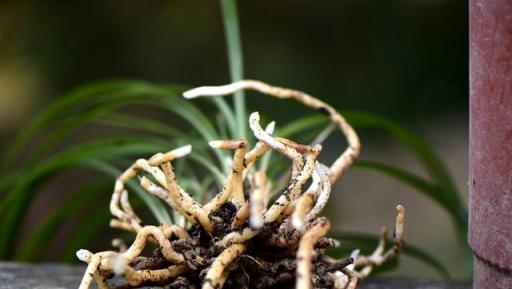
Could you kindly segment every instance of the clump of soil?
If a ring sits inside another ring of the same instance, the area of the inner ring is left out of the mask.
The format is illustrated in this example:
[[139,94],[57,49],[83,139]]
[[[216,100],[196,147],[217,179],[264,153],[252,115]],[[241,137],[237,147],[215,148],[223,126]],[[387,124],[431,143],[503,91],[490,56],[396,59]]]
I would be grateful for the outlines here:
[[[229,275],[222,288],[231,289],[243,289],[294,288],[296,276],[296,255],[297,247],[283,248],[269,247],[264,241],[265,233],[249,241],[248,250],[228,267]],[[213,235],[207,234],[200,225],[194,225],[188,230],[191,240],[171,240],[172,247],[176,251],[183,254],[187,261],[187,265],[193,270],[181,276],[164,282],[154,283],[149,282],[133,287],[127,283],[116,283],[113,273],[111,276],[113,287],[119,289],[137,288],[141,286],[160,286],[171,289],[180,289],[201,288],[205,280],[206,273],[211,264],[222,250],[213,244],[232,231],[230,225],[236,213],[236,208],[231,202],[227,202],[209,215],[215,227]],[[324,288],[333,288],[334,282],[328,273],[340,270],[353,262],[350,258],[335,262],[325,262],[325,249],[334,243],[326,237],[323,242],[317,243],[313,260],[313,288],[319,289]],[[166,268],[172,264],[162,256],[161,251],[157,247],[151,257],[138,256],[130,265],[137,270],[153,270]]]

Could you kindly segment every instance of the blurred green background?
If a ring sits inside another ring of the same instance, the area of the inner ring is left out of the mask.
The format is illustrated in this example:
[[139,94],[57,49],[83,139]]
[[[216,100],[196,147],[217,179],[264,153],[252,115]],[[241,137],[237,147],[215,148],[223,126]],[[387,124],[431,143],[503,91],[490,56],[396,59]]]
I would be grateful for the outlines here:
[[[404,124],[426,139],[447,163],[461,191],[466,192],[468,57],[467,2],[457,0],[413,0],[269,1],[238,1],[246,77],[305,91],[317,96],[341,110],[349,109],[381,114]],[[139,79],[163,83],[172,82],[193,85],[212,85],[229,83],[229,75],[221,15],[218,1],[172,1],[0,1],[0,148],[5,151],[10,140],[40,111],[51,101],[79,85],[98,80],[117,78]],[[395,203],[403,203],[408,207],[407,240],[433,253],[448,266],[453,277],[462,278],[467,272],[467,263],[458,245],[453,227],[446,212],[408,187],[381,175],[353,168],[337,185],[327,213],[333,219],[334,227],[377,234],[381,225],[393,226]],[[391,163],[421,175],[426,175],[411,155],[383,133],[364,132],[362,136],[363,148],[362,158]],[[40,216],[51,210],[54,202],[87,180],[79,171],[52,183],[30,208],[30,215],[22,225],[22,236],[38,222]],[[290,106],[283,102],[250,94],[248,98],[249,111],[256,109],[283,124],[307,112],[299,106]],[[439,278],[435,272],[414,260],[405,257],[398,270],[390,274]],[[44,260],[57,260],[59,246],[68,239],[65,227]],[[340,151],[342,145],[341,138],[334,137],[326,143],[328,155]],[[110,192],[105,192],[98,205],[98,210],[106,210]],[[88,246],[94,249],[107,248],[107,239],[94,241]]]

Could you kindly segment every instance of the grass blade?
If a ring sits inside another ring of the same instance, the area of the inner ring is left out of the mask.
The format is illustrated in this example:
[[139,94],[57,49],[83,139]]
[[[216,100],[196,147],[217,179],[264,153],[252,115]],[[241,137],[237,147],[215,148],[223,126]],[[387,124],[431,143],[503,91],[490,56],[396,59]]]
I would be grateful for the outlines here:
[[0,258],[6,258],[14,251],[10,249],[17,243],[13,242],[16,238],[19,227],[23,222],[25,209],[26,211],[39,187],[60,171],[70,166],[75,165],[86,159],[93,157],[101,158],[106,161],[110,161],[124,154],[130,155],[143,153],[148,154],[161,150],[164,145],[155,140],[150,144],[148,139],[137,142],[133,139],[124,139],[114,138],[92,143],[83,144],[67,150],[28,170],[19,183],[11,190],[6,195],[2,202],[10,202],[8,206],[1,206],[3,209],[0,213],[3,217],[2,224],[0,228]]
[[62,224],[67,220],[69,220],[72,215],[95,202],[100,195],[110,191],[112,186],[112,180],[103,180],[87,186],[71,196],[68,200],[64,201],[61,205],[48,216],[34,229],[30,233],[24,240],[17,251],[16,260],[23,261],[39,261],[48,247]]
[[345,112],[344,115],[351,124],[358,128],[367,128],[383,130],[391,135],[411,150],[419,159],[429,174],[443,190],[449,200],[455,205],[460,207],[464,207],[460,199],[459,193],[451,176],[441,159],[429,145],[414,133],[395,122],[383,117],[371,114],[359,112]]
[[113,81],[106,81],[98,82],[83,86],[60,98],[49,106],[34,119],[15,139],[4,156],[1,166],[2,171],[5,171],[7,168],[34,136],[37,132],[47,125],[51,121],[57,119],[73,110],[73,108],[80,107],[76,105],[82,101],[95,97],[114,92],[120,93],[122,91],[134,93],[138,91],[145,92],[149,90],[154,91],[154,87],[150,83],[139,81],[122,81],[117,80]]
[[[240,37],[239,24],[236,0],[221,0],[221,7],[223,18],[229,64],[231,80],[233,82],[238,81],[243,79],[243,57]],[[234,103],[238,135],[237,137],[247,139],[247,130],[246,125],[247,117],[245,101],[245,96],[243,91],[239,91],[234,94]]]
[[467,217],[464,211],[459,211],[459,208],[453,204],[450,200],[446,198],[446,194],[444,194],[442,188],[404,170],[386,164],[368,161],[356,161],[353,166],[360,168],[379,172],[396,179],[402,183],[406,184],[414,188],[418,191],[424,194],[449,212],[458,226],[465,226]]

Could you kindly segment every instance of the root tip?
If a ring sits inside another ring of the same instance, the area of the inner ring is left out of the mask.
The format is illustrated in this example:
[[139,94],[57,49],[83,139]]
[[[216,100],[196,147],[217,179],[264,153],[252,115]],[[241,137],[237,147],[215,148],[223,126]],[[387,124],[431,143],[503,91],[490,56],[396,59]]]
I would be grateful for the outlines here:
[[191,99],[199,97],[201,95],[197,88],[189,90],[188,90],[182,93],[182,96],[186,99]]
[[172,151],[175,157],[178,158],[182,157],[189,154],[192,150],[192,146],[189,144],[188,144],[175,149]]
[[81,261],[85,262],[89,262],[92,256],[92,253],[89,251],[85,249],[81,249],[76,252],[76,254],[77,258]]
[[113,272],[117,275],[122,275],[124,272],[127,265],[127,261],[122,255],[119,255],[112,257],[110,260]]
[[273,133],[275,129],[275,121],[273,121],[269,123],[265,128],[265,132],[269,134],[273,134]]
[[250,223],[251,228],[256,229],[260,229],[262,228],[264,224],[264,219],[259,216],[255,217],[251,217],[249,221]]
[[210,147],[215,148],[219,148],[223,143],[223,141],[219,140],[211,140],[213,141],[209,141],[208,143]]
[[292,218],[292,224],[295,229],[298,229],[302,227],[303,225],[303,220],[302,220],[298,218]]

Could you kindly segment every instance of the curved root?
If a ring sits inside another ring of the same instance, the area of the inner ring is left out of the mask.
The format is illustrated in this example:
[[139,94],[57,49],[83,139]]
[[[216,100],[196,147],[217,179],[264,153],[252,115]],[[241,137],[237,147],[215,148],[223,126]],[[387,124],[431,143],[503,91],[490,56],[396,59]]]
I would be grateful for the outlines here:
[[[118,238],[112,244],[120,250],[94,253],[84,250],[77,251],[77,258],[89,264],[79,289],[87,289],[94,278],[100,288],[131,288],[149,285],[167,285],[171,288],[196,288],[211,289],[248,287],[253,288],[289,288],[296,279],[296,289],[333,287],[343,289],[355,289],[359,279],[366,278],[376,266],[396,257],[403,244],[404,208],[399,204],[393,246],[386,251],[386,230],[382,232],[379,244],[371,256],[360,256],[357,249],[349,258],[336,261],[324,255],[325,248],[336,244],[333,240],[325,237],[330,227],[329,221],[319,216],[329,198],[332,185],[352,163],[359,154],[360,145],[358,136],[349,124],[329,105],[303,92],[274,86],[252,80],[244,80],[224,86],[197,88],[184,93],[184,97],[191,98],[206,95],[226,95],[241,89],[251,89],[282,99],[293,99],[327,115],[346,137],[348,146],[329,168],[317,161],[322,146],[300,144],[285,138],[273,136],[275,122],[270,122],[264,130],[261,126],[259,112],[250,114],[249,125],[258,142],[250,149],[247,140],[217,140],[209,143],[212,148],[234,150],[232,169],[222,190],[204,205],[195,200],[178,184],[171,162],[192,152],[190,145],[154,155],[147,160],[139,159],[117,178],[109,209],[112,214],[111,227],[136,232],[135,239],[129,248]],[[137,176],[141,179],[140,184],[147,192],[159,198],[187,220],[190,227],[167,224],[156,226],[144,226],[130,204],[126,183]],[[265,169],[257,170],[253,168],[255,162],[271,149],[292,160],[289,184],[267,209],[271,197]],[[156,246],[152,257],[141,256],[148,241]],[[316,139],[324,139],[331,131],[332,125]],[[121,276],[127,283],[115,286],[115,279]],[[244,192],[244,180],[250,184],[248,192]],[[310,186],[303,193],[303,186],[311,180]]]

